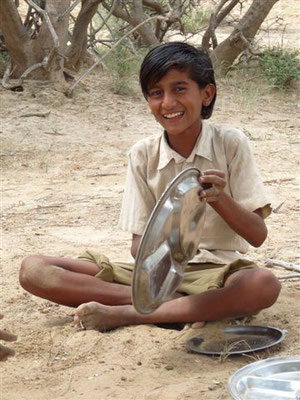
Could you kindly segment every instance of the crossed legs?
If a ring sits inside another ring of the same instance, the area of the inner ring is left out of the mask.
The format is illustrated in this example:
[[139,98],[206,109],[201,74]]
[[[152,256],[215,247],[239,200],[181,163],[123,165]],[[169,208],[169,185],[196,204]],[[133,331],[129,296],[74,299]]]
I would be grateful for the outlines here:
[[76,259],[57,257],[51,257],[39,255],[33,255],[24,259],[21,265],[19,276],[20,283],[23,288],[29,292],[39,297],[44,298],[53,302],[67,306],[76,307],[83,303],[94,301],[109,305],[117,305],[131,304],[131,287],[103,281],[94,276],[99,272],[99,268],[95,263]]
[[75,322],[80,323],[87,329],[97,329],[103,331],[126,325],[150,323],[194,322],[218,320],[226,318],[232,318],[250,314],[271,306],[276,300],[280,291],[280,283],[271,271],[263,269],[251,269],[238,271],[230,275],[226,280],[223,287],[219,289],[212,289],[196,295],[183,296],[179,295],[163,304],[155,311],[148,315],[141,315],[134,308],[131,302],[131,287],[102,281],[94,277],[99,270],[96,264],[89,262],[69,259],[40,256],[30,256],[23,261],[20,272],[20,282],[23,288],[35,295],[63,305],[78,307],[75,314]]

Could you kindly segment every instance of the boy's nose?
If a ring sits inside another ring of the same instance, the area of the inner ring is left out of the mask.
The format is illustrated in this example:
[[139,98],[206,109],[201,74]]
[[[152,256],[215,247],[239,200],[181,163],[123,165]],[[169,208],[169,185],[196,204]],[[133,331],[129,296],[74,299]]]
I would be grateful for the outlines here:
[[162,104],[162,107],[169,110],[173,108],[176,102],[174,96],[172,94],[168,93],[164,93]]

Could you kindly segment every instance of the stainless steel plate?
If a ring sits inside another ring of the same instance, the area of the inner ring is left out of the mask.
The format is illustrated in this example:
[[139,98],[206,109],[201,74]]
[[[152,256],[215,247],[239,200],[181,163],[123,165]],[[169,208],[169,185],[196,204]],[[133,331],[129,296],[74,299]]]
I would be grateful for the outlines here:
[[140,243],[136,258],[132,287],[133,303],[137,311],[144,315],[152,312],[176,291],[183,278],[184,270],[189,260],[193,258],[198,248],[200,233],[204,225],[205,203],[200,202],[199,193],[203,188],[199,181],[200,171],[196,168],[188,168],[177,175],[167,188],[156,205],[149,219]]
[[192,352],[211,355],[220,355],[225,354],[229,355],[250,353],[256,351],[268,348],[283,341],[286,335],[286,331],[277,328],[265,326],[249,326],[233,326],[225,327],[213,333],[203,334],[198,335],[188,340],[186,344],[188,350]]
[[300,400],[300,356],[293,356],[291,357],[275,357],[255,362],[240,369],[231,376],[228,383],[228,390],[234,400],[287,400],[289,399]]

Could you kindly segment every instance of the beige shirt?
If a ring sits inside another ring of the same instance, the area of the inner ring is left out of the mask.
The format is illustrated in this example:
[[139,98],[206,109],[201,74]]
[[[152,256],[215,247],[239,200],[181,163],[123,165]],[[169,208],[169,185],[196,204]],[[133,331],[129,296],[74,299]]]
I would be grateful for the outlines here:
[[[195,167],[200,170],[215,169],[221,170],[225,173],[226,185],[225,192],[247,210],[252,211],[262,207],[264,219],[271,213],[271,207],[264,188],[262,180],[251,150],[248,138],[240,131],[229,126],[209,124],[207,121],[203,121],[202,132],[197,141],[191,154],[186,159],[170,148],[164,134],[148,137],[137,142],[132,148],[129,154],[129,161],[125,188],[119,223],[122,229],[138,235],[142,234],[152,211],[170,181],[180,172],[189,167]],[[211,262],[223,264],[239,258],[248,250],[249,245],[242,237],[235,233],[219,215],[207,204],[206,211],[205,225],[202,234],[198,252],[192,262]]]

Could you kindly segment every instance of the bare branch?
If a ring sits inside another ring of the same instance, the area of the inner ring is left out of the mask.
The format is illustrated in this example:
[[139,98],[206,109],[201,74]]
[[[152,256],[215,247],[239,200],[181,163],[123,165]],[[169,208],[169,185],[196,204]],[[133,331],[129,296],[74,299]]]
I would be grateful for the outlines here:
[[204,34],[202,40],[202,46],[205,50],[210,48],[210,38],[212,41],[213,48],[216,48],[218,44],[215,32],[216,29],[227,15],[229,14],[239,1],[240,0],[231,0],[231,2],[222,10],[223,6],[230,0],[222,0],[218,5],[211,15],[208,28]]
[[111,16],[112,16],[117,4],[117,1],[119,0],[114,0],[111,8],[109,12],[109,13],[105,19],[104,19],[99,11],[97,11],[98,16],[99,15],[103,22],[101,26],[94,32],[96,33],[98,32],[104,27],[102,26],[106,26],[110,33],[113,38],[114,34],[113,36],[111,29],[107,24],[108,21]]
[[288,270],[300,272],[300,265],[293,263],[280,260],[276,259],[266,259],[266,265],[267,267],[278,266]]
[[217,13],[217,25],[219,25],[223,20],[233,9],[240,1],[241,0],[232,0],[222,11],[222,6]]
[[291,274],[283,276],[276,277],[280,280],[296,279],[300,279],[300,275],[299,273],[297,274]]
[[87,34],[88,27],[92,18],[97,11],[98,5],[104,0],[86,0],[82,5],[82,7],[75,22],[73,33],[72,42],[67,54],[68,61],[67,64],[69,68],[79,69],[81,62],[83,53],[86,54]]
[[11,61],[9,61],[4,72],[4,74],[2,80],[2,84],[3,88],[7,89],[11,89],[12,88],[11,86],[7,84],[7,82],[12,71],[12,65]]
[[153,9],[156,13],[160,15],[164,15],[164,10],[161,4],[158,2],[150,0],[143,0],[143,4],[147,7]]
[[59,21],[62,20],[65,16],[65,15],[69,13],[79,4],[81,0],[75,0],[73,4],[71,4],[69,8],[67,8],[64,12],[59,15],[57,20]]
[[274,5],[279,0],[253,0],[249,8],[241,19],[228,38],[222,41],[212,53],[211,56],[215,68],[218,68],[219,72],[226,72],[241,52],[245,50],[247,46],[241,35],[241,32],[248,41],[252,40],[259,29],[262,23],[267,16]]
[[135,27],[128,32],[120,39],[98,60],[83,74],[80,77],[69,89],[69,95],[70,95],[79,82],[83,80],[97,65],[101,63],[106,56],[116,47],[127,37],[142,26],[143,25],[149,22],[158,18],[164,18],[160,16],[153,16],[143,21]]
[[41,14],[42,14],[50,32],[53,39],[54,45],[54,46],[57,50],[59,47],[59,40],[55,30],[53,26],[49,16],[47,12],[38,6],[34,1],[30,0],[25,0],[31,7]]
[[[126,22],[130,23],[130,19],[128,13],[124,11],[124,10],[121,5],[120,6],[119,0],[116,0],[112,13],[115,17],[120,18],[126,21]],[[105,1],[103,4],[106,10],[110,11],[111,9],[106,3]]]

